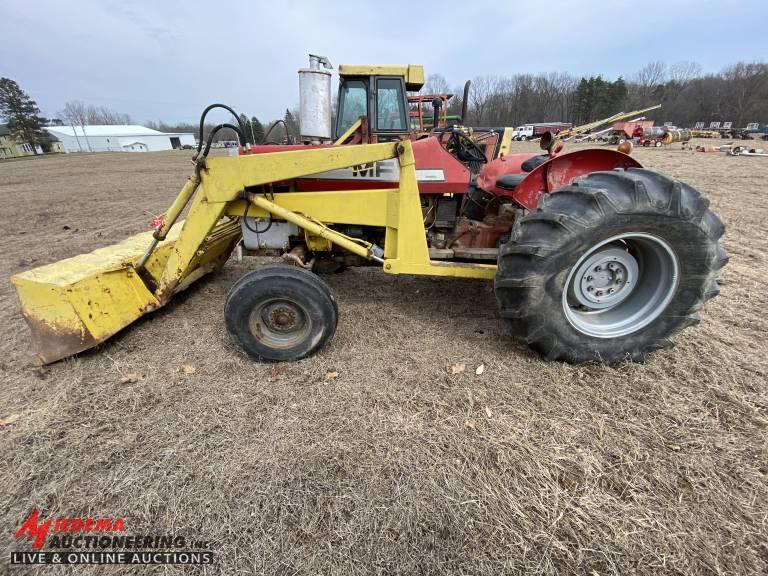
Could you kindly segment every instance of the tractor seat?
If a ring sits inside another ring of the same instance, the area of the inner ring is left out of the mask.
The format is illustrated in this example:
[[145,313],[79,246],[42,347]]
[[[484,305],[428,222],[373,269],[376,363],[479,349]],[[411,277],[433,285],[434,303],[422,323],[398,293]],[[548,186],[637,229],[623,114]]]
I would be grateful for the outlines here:
[[521,167],[524,172],[531,172],[540,165],[544,163],[550,159],[549,154],[542,154],[540,155],[534,156],[525,161],[521,165]]
[[510,174],[504,175],[496,179],[495,183],[497,187],[507,190],[511,191],[515,189],[518,184],[528,175],[524,173],[518,174]]

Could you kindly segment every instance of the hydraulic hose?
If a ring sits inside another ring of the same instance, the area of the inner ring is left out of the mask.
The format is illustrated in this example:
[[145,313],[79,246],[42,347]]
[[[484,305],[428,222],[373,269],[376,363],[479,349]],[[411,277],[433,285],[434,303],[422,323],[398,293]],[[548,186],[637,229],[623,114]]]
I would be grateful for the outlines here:
[[199,138],[198,145],[195,157],[199,155],[202,149],[203,143],[203,135],[205,118],[212,109],[221,108],[228,111],[232,114],[240,128],[235,130],[238,134],[240,141],[240,145],[245,146],[246,142],[245,133],[245,127],[241,119],[234,109],[224,104],[219,103],[215,103],[206,107],[201,115],[199,126]]
[[211,147],[213,139],[216,133],[222,129],[227,128],[235,131],[238,135],[241,142],[241,145],[245,145],[244,135],[237,126],[227,123],[223,123],[214,127],[209,134],[207,139],[205,148],[202,155],[203,157],[207,157]]
[[284,120],[278,119],[269,127],[264,137],[265,144],[280,144],[277,142],[269,142],[268,138],[272,131],[278,124],[282,124],[289,144],[290,144],[290,133],[287,125]]

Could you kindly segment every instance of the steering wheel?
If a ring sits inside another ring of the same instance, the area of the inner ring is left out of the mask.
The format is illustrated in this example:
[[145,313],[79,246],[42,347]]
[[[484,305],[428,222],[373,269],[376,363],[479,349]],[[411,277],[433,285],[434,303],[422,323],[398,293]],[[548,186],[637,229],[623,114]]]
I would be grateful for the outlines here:
[[474,140],[461,129],[454,129],[446,146],[447,150],[452,153],[460,160],[464,162],[472,162],[487,163],[487,159],[484,152]]

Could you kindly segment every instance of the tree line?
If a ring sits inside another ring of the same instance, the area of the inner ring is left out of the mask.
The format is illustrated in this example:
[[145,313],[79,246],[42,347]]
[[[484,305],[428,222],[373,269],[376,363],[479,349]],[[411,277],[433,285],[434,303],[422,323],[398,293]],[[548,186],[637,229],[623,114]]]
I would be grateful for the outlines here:
[[82,126],[95,125],[125,125],[133,123],[132,117],[128,114],[117,112],[105,106],[97,106],[85,104],[80,101],[70,101],[65,103],[64,108],[59,113],[59,117],[52,120],[52,123],[60,125]]
[[[751,122],[768,123],[768,62],[737,62],[716,73],[703,73],[700,65],[692,62],[680,62],[669,66],[659,61],[649,63],[635,74],[610,80],[600,76],[580,77],[567,73],[496,75],[480,76],[472,79],[465,124],[477,126],[516,126],[524,123],[562,121],[583,124],[623,111],[631,111],[661,103],[662,109],[645,114],[658,122],[671,122],[678,126],[691,127],[697,122],[730,121],[740,128]],[[430,93],[453,93],[454,97],[449,102],[449,114],[459,114],[462,108],[462,86],[452,87],[442,74],[431,74],[423,91]]]
[[[768,125],[768,62],[737,62],[716,73],[704,73],[696,62],[679,62],[671,66],[656,60],[626,78],[606,79],[602,75],[582,77],[562,72],[541,74],[486,75],[473,78],[464,123],[470,126],[515,126],[525,123],[556,121],[567,121],[576,125],[591,122],[618,112],[635,110],[661,103],[662,109],[646,113],[647,117],[659,122],[670,122],[681,127],[691,127],[697,122],[730,122],[740,128],[752,122]],[[45,118],[34,100],[12,79],[0,77],[0,117],[19,140],[39,145],[47,152],[52,142],[43,127],[47,125],[64,125],[79,126],[133,123],[131,116],[104,106],[92,106],[79,101],[68,101],[54,119]],[[239,118],[245,127],[245,139],[251,143],[295,143],[299,137],[298,111],[287,109],[283,117],[265,126],[256,116]],[[429,75],[422,93],[454,93],[449,103],[448,114],[460,114],[462,109],[462,86],[451,87],[445,77],[438,73]],[[206,139],[215,124],[207,124],[200,136],[198,124],[186,123],[171,124],[149,121],[145,126],[168,132],[189,132]],[[221,130],[214,136],[216,141],[238,139],[231,130]]]

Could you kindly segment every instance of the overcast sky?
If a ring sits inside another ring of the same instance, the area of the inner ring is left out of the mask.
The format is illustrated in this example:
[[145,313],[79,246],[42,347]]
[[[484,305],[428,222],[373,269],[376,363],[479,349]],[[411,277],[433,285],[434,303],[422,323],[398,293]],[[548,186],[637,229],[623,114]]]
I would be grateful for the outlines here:
[[573,0],[417,1],[383,0],[375,2],[306,1],[284,0],[236,2],[155,0],[0,0],[0,75],[15,79],[38,103],[46,116],[54,117],[68,99],[107,106],[141,121],[154,120],[196,122],[204,105],[217,101],[233,105],[238,110],[268,122],[299,103],[297,69],[306,66],[308,52],[329,56],[332,63],[424,63],[427,73],[440,72],[455,86],[476,75],[563,71],[581,75],[630,76],[650,60],[697,61],[705,71],[716,71],[737,60],[764,60],[768,58],[768,0]]

